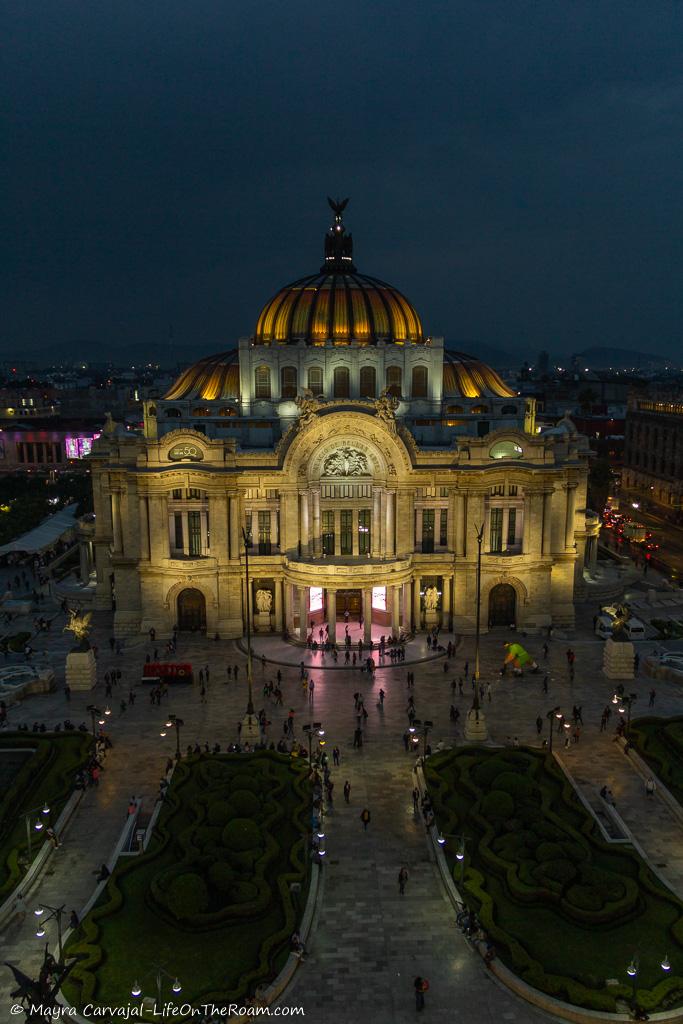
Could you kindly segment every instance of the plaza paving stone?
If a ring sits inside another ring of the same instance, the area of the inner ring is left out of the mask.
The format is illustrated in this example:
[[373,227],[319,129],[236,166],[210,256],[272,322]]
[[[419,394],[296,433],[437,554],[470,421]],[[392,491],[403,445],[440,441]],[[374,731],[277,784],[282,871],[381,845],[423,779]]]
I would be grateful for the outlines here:
[[[365,1021],[402,1022],[415,1016],[412,979],[419,972],[430,979],[426,1012],[431,1020],[535,1022],[545,1016],[497,985],[455,926],[452,909],[440,882],[422,824],[412,813],[412,756],[404,752],[402,736],[406,726],[406,664],[379,668],[374,683],[357,669],[311,667],[316,686],[312,704],[299,684],[298,662],[313,657],[276,639],[259,637],[255,639],[254,696],[256,708],[263,707],[262,684],[275,676],[279,662],[294,655],[294,664],[283,668],[284,707],[267,706],[271,738],[277,741],[289,706],[295,709],[296,736],[304,742],[301,724],[315,718],[325,725],[329,753],[338,744],[342,754],[341,768],[333,769],[334,804],[326,820],[327,848],[321,899],[309,945],[309,954],[281,1002],[302,1007],[323,1022]],[[113,743],[98,790],[90,790],[28,905],[41,901],[79,910],[93,892],[95,870],[108,856],[124,824],[130,795],[142,796],[147,812],[152,808],[165,762],[176,746],[172,731],[164,740],[158,734],[169,711],[183,717],[182,744],[235,740],[246,699],[245,656],[235,643],[181,637],[176,658],[211,669],[206,703],[201,703],[198,687],[175,687],[159,709],[150,705],[147,688],[138,684],[143,661],[155,646],[140,638],[126,642],[121,657],[109,654],[110,616],[97,613],[93,638],[99,649],[99,680],[96,690],[64,700],[63,687],[64,659],[72,641],[61,631],[66,617],[59,613],[50,636],[33,645],[55,664],[59,688],[53,694],[30,698],[11,712],[10,725],[43,720],[49,725],[67,716],[88,722],[87,703],[105,704],[103,674],[112,666],[121,667],[124,681],[114,692],[110,730]],[[614,719],[607,734],[598,733],[600,713],[614,689],[601,673],[602,642],[589,635],[593,605],[581,607],[576,637],[552,641],[548,662],[542,661],[542,640],[501,633],[482,638],[482,682],[491,684],[491,700],[483,702],[492,742],[536,743],[535,717],[558,703],[569,714],[572,704],[582,704],[585,727],[579,744],[561,751],[571,771],[598,787],[609,784],[625,822],[677,891],[683,896],[682,832],[659,799],[647,800],[642,782],[617,744],[612,742]],[[461,742],[463,732],[448,720],[452,700],[465,716],[472,694],[451,697],[451,679],[463,674],[465,659],[473,671],[473,638],[464,638],[446,674],[443,658],[414,665],[416,715],[434,720],[431,744]],[[42,948],[29,915],[23,925],[6,926],[2,938],[3,957],[31,970],[40,962]],[[538,658],[542,673],[519,680],[498,677],[505,640],[518,639]],[[352,694],[363,691],[369,715],[362,749],[352,749],[356,720]],[[678,713],[681,699],[674,683],[657,683],[657,713]],[[640,677],[631,689],[640,696],[633,713],[646,712],[650,680]],[[565,651],[570,644],[577,653],[575,681],[568,679]],[[411,872],[405,897],[398,894],[397,874],[403,863]],[[0,1006],[8,1005],[11,975],[0,973]],[[426,643],[419,637],[410,647],[410,659],[426,656]],[[121,713],[118,706],[133,685],[137,701]],[[227,682],[226,665],[240,664],[239,682]],[[359,814],[366,805],[373,818],[364,834]],[[345,805],[342,790],[347,777],[352,785],[350,805]],[[383,711],[376,706],[380,686],[388,693]],[[541,692],[544,672],[549,674],[549,694]],[[54,942],[54,925],[47,933]]]

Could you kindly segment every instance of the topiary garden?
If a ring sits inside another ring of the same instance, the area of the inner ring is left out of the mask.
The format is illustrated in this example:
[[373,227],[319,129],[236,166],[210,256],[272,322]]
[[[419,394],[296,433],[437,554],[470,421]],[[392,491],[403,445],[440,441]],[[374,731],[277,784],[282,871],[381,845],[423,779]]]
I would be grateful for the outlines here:
[[646,761],[653,771],[683,806],[683,717],[664,718],[648,717],[638,719],[632,722],[629,737],[641,757]]
[[[77,771],[86,764],[90,754],[92,741],[90,735],[78,732],[55,734],[15,732],[2,732],[0,736],[0,849],[0,904],[4,901],[20,882],[28,866],[28,845],[25,813],[48,804],[51,814],[45,819],[38,810],[30,819],[40,819],[44,826],[55,823],[73,790]],[[31,856],[35,857],[44,841],[44,833],[32,831]]]
[[145,994],[155,995],[153,968],[157,963],[179,978],[183,987],[182,1001],[194,1004],[239,1002],[276,976],[288,956],[290,938],[302,915],[309,883],[311,790],[306,768],[275,752],[265,751],[253,754],[202,755],[182,761],[177,766],[149,846],[144,854],[120,859],[102,895],[82,925],[81,934],[70,941],[66,951],[83,956],[65,984],[64,993],[72,1004],[128,1005],[132,983],[138,979]]
[[[467,835],[463,898],[475,910],[500,959],[528,984],[561,1000],[598,1011],[615,1011],[618,1000],[630,1000],[632,988],[625,971],[635,954],[639,959],[637,999],[646,1010],[662,1009],[683,1003],[683,905],[662,885],[632,847],[607,843],[555,761],[535,751],[468,748],[436,755],[429,759],[425,771],[439,829],[447,836]],[[445,851],[457,885],[460,880],[461,862],[457,860],[458,840],[447,840]],[[672,967],[665,974],[660,962],[667,953]]]

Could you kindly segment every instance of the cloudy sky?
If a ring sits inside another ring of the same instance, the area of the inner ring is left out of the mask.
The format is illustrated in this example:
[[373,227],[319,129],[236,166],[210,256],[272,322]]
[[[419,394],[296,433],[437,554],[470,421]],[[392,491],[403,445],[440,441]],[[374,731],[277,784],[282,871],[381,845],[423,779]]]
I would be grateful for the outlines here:
[[166,341],[196,345],[198,355],[225,346],[252,330],[261,305],[282,283],[317,269],[330,216],[325,195],[351,196],[346,226],[353,231],[358,269],[393,282],[414,301],[429,331],[454,340],[478,340],[529,356],[544,347],[557,353],[603,344],[670,354],[680,349],[683,269],[683,3],[586,0],[467,0],[320,3],[183,0],[7,0],[0,24],[5,49],[0,67],[2,250],[1,352],[12,353],[82,338],[110,345]]

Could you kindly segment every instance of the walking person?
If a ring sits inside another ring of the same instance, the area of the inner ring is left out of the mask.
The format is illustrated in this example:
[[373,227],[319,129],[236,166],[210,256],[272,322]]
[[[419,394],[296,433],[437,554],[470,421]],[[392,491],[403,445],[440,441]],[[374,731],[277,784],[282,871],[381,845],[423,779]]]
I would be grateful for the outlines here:
[[370,822],[371,818],[370,811],[365,807],[360,814],[360,819],[363,824],[364,831],[367,831],[368,826]]
[[542,731],[543,725],[543,721],[542,717],[538,714],[536,721],[536,727],[537,735],[540,736]]
[[337,745],[333,749],[333,762],[334,766],[340,766],[340,751]]
[[646,781],[645,786],[645,791],[648,798],[653,797],[656,790],[656,784],[654,779],[651,775]]
[[409,874],[407,868],[404,866],[402,866],[398,874],[398,878],[399,894],[404,895],[405,891],[405,887],[408,880]]
[[429,989],[429,984],[427,980],[420,976],[416,976],[414,980],[414,987],[416,1003],[416,1009],[418,1012],[423,1010],[425,1005],[425,992]]
[[415,786],[412,791],[413,809],[416,814],[419,809],[419,797],[420,799],[419,789]]
[[350,803],[350,797],[351,787],[350,783],[347,779],[344,784],[343,791],[344,799],[347,805]]
[[648,706],[653,708],[655,704],[656,692],[654,688],[650,690]]

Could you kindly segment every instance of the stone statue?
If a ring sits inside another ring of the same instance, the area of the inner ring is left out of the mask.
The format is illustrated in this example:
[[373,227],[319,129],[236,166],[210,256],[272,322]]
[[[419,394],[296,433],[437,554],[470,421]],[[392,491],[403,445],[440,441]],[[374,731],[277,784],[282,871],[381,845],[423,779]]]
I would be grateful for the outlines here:
[[381,393],[379,398],[375,402],[376,415],[394,435],[396,432],[396,426],[395,413],[399,403],[398,399],[394,396],[389,394],[389,390],[385,388]]
[[304,389],[303,395],[295,397],[295,404],[298,406],[300,414],[299,419],[299,427],[302,428],[309,424],[320,409],[320,404],[319,400],[310,389]]
[[434,611],[437,609],[439,600],[439,594],[437,589],[434,585],[426,588],[424,596],[425,604],[425,609],[429,611]]
[[255,596],[256,604],[258,612],[264,614],[270,613],[272,604],[272,595],[271,591],[263,589],[258,589]]
[[69,631],[73,633],[77,641],[83,646],[87,646],[87,640],[90,629],[90,622],[92,618],[92,612],[88,612],[83,615],[76,609],[69,609],[70,620],[65,626],[63,631]]
[[69,963],[58,963],[48,950],[46,946],[42,965],[37,979],[33,979],[11,963],[4,962],[13,975],[18,987],[10,993],[12,999],[20,1001],[26,1022],[43,1021],[49,1017],[56,1016],[57,998],[63,982],[79,961],[86,957],[85,953],[67,956]]

